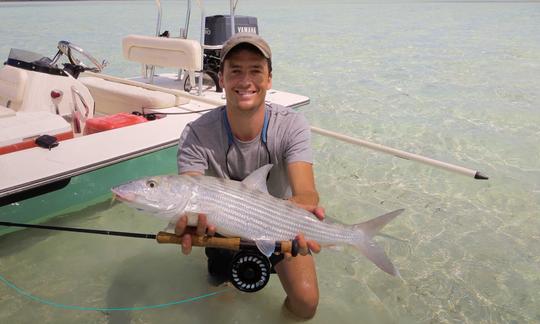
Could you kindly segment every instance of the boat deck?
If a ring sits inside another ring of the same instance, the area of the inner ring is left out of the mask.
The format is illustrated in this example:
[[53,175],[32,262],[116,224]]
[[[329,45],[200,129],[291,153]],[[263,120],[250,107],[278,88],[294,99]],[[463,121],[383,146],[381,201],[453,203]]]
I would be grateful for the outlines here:
[[[4,197],[88,172],[113,164],[176,145],[182,131],[186,124],[198,118],[201,113],[170,115],[165,117],[143,123],[62,141],[58,146],[50,150],[36,147],[7,154],[0,155],[0,197]],[[190,99],[189,103],[176,107],[161,109],[158,112],[192,112],[214,108],[225,103],[224,94],[213,91],[204,92],[202,97],[188,95]],[[275,90],[269,90],[267,97],[267,101],[280,104],[285,106],[296,107],[309,103],[309,98]],[[180,84],[175,74],[154,77],[154,85],[171,89],[178,89]],[[148,82],[140,78],[129,79],[133,81]]]

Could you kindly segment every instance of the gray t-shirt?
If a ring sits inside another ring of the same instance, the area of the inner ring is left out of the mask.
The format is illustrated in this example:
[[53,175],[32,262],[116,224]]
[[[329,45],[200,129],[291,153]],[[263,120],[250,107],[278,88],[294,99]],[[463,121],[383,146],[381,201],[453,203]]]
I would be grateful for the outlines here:
[[224,117],[225,106],[219,107],[209,112],[187,125],[180,138],[178,154],[178,169],[179,173],[194,171],[202,173],[206,175],[241,180],[258,168],[269,163],[273,164],[267,183],[269,193],[276,197],[283,198],[288,198],[292,195],[287,174],[287,164],[300,161],[312,163],[311,136],[309,124],[302,114],[289,108],[273,104],[267,104],[268,123],[266,148],[260,135],[248,142],[241,141],[233,137],[233,142],[230,146],[228,133]]

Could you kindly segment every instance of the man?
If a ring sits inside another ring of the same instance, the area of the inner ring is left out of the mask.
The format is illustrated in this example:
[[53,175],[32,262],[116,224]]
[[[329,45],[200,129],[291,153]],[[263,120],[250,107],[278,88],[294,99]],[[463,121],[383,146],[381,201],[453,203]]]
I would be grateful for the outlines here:
[[[272,85],[271,50],[267,43],[258,35],[247,33],[238,33],[229,39],[222,47],[219,81],[226,94],[226,106],[217,108],[201,117],[187,126],[180,139],[178,155],[179,174],[205,175],[241,180],[258,168],[269,163],[273,164],[267,182],[269,193],[280,198],[289,199],[315,214],[320,220],[324,217],[322,208],[316,208],[319,198],[315,186],[312,164],[312,157],[309,125],[302,115],[288,108],[265,103],[265,95]],[[308,241],[299,233],[299,239],[301,255],[293,258],[273,255],[270,259],[286,293],[285,306],[294,314],[303,318],[313,318],[317,308],[319,295],[314,261],[307,248],[317,253],[321,248],[316,242]],[[214,235],[215,229],[211,224],[207,224],[205,215],[200,215],[196,233]],[[187,255],[191,250],[191,237],[187,234],[183,236],[182,251]],[[186,227],[187,217],[182,216],[177,224],[175,233],[182,235]],[[214,255],[209,252],[209,270]]]

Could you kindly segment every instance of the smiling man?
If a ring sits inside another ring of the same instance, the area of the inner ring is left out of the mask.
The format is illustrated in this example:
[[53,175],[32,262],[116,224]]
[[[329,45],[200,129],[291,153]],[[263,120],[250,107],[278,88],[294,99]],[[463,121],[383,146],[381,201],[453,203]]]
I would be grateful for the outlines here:
[[[259,35],[248,33],[238,33],[229,39],[222,47],[219,81],[226,93],[226,106],[219,107],[187,125],[180,139],[178,154],[178,168],[180,174],[205,175],[241,180],[263,165],[273,164],[267,182],[269,193],[278,198],[289,199],[311,211],[321,220],[324,216],[323,209],[316,207],[319,199],[315,186],[312,164],[311,135],[309,126],[303,115],[288,108],[265,102],[266,91],[272,87],[272,57],[269,45]],[[321,249],[316,242],[308,241],[299,233],[300,250],[302,255],[292,258],[274,255],[270,259],[287,295],[285,306],[294,314],[303,318],[312,318],[317,310],[319,294],[314,260],[307,247],[316,252]],[[207,249],[210,274],[217,274],[231,256],[226,252]],[[206,223],[205,215],[199,215],[198,234],[214,234],[216,228]],[[187,233],[183,238],[182,249],[186,255],[191,252],[191,237]],[[176,228],[176,234],[183,235],[187,220],[185,216],[180,218]]]

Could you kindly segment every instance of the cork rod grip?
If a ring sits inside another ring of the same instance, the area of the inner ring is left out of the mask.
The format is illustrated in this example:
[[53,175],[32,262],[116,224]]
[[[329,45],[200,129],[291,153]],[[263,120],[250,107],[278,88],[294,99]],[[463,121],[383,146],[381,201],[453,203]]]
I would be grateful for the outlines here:
[[[239,250],[258,250],[255,242],[238,238],[231,238],[208,236],[205,235],[201,236],[196,234],[196,228],[192,227],[187,227],[185,233],[191,235],[192,243],[193,246],[205,247],[220,248],[238,251]],[[275,253],[291,253],[292,256],[297,256],[299,248],[297,240],[290,241],[276,241]],[[156,236],[157,243],[168,244],[181,244],[182,240],[182,236],[166,232],[159,232]]]
[[[240,238],[228,238],[205,236],[200,236],[192,234],[191,237],[193,246],[206,247],[220,248],[232,250],[240,250]],[[163,244],[181,244],[182,240],[182,236],[179,236],[171,233],[165,232],[159,232],[156,237],[157,242]]]

